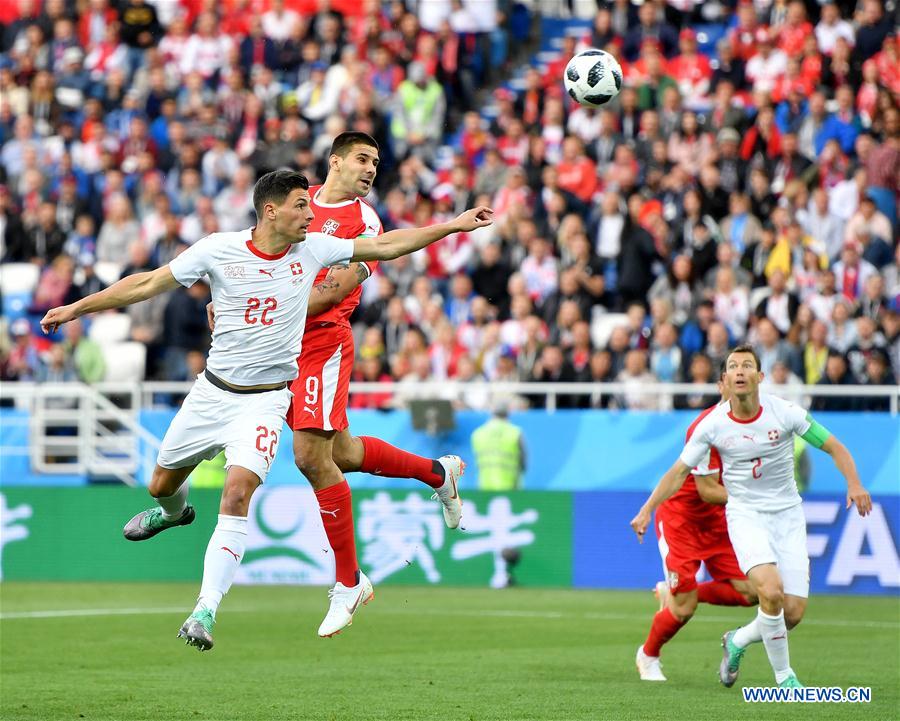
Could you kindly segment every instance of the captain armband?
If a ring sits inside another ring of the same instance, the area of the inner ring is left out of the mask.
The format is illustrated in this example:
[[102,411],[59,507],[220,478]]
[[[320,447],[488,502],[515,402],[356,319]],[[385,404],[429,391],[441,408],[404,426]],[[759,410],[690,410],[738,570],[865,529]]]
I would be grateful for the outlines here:
[[823,426],[813,419],[811,415],[807,413],[807,419],[810,423],[810,428],[800,437],[808,443],[816,448],[821,449],[824,444],[832,434]]

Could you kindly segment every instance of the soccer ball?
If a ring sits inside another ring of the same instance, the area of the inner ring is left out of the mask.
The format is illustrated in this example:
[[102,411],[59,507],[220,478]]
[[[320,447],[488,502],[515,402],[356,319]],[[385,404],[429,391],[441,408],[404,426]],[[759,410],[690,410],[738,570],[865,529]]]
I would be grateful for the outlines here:
[[564,85],[569,95],[579,104],[590,107],[601,107],[618,95],[622,85],[622,71],[619,63],[614,56],[605,51],[597,49],[588,49],[573,56],[567,64],[564,75]]

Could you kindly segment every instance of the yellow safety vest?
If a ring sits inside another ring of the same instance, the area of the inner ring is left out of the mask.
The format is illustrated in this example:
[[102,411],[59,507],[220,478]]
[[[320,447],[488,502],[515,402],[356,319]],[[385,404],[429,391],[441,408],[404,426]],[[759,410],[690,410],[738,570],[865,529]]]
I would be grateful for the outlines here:
[[516,489],[519,483],[521,454],[520,449],[521,429],[504,419],[493,418],[473,432],[472,445],[478,468],[478,485],[480,490],[495,491],[507,491]]

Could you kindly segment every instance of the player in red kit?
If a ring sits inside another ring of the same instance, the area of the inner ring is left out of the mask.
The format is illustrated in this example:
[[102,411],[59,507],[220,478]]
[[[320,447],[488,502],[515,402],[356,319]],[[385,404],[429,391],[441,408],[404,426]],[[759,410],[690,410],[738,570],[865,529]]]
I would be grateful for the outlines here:
[[[636,662],[641,680],[666,681],[660,662],[660,649],[692,618],[698,603],[737,606],[750,606],[757,602],[747,579],[741,571],[729,538],[724,509],[728,496],[721,482],[721,459],[713,448],[705,463],[693,469],[680,490],[657,509],[655,523],[666,581],[656,585],[662,607],[654,617],[647,640],[637,649]],[[695,428],[716,406],[704,410],[693,422],[686,433],[686,441],[690,438]],[[702,561],[713,580],[698,584],[695,578]],[[720,379],[719,390],[724,390]]]
[[[459,527],[462,506],[456,485],[465,468],[460,457],[451,455],[430,459],[411,454],[372,436],[352,437],[346,413],[355,353],[350,317],[360,301],[362,283],[373,274],[378,263],[368,261],[330,268],[319,274],[310,297],[302,350],[297,360],[298,374],[291,387],[293,396],[286,420],[292,429],[295,463],[315,490],[325,531],[335,557],[336,583],[330,593],[330,608],[318,631],[319,636],[330,637],[352,623],[353,614],[373,597],[372,585],[359,568],[356,553],[350,488],[342,473],[360,471],[387,477],[414,478],[433,488],[442,508],[447,527]],[[309,229],[341,238],[374,237],[384,232],[376,211],[361,198],[371,191],[379,160],[378,143],[366,133],[351,131],[336,136],[329,157],[329,171],[324,184],[309,189],[314,218]]]

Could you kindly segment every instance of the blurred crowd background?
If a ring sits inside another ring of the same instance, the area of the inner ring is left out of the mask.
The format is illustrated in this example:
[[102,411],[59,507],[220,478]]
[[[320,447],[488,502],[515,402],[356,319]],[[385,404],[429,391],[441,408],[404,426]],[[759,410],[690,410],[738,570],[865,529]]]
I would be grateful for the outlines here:
[[[804,384],[893,384],[900,373],[900,287],[897,207],[900,167],[900,63],[894,0],[596,2],[592,0],[365,0],[9,0],[0,7],[0,244],[3,265],[2,380],[95,382],[111,378],[187,380],[202,369],[209,342],[203,282],[117,313],[70,324],[52,338],[41,335],[37,322],[46,310],[96,291],[126,275],[160,266],[206,234],[253,225],[251,191],[257,176],[286,165],[322,182],[331,140],[345,128],[369,132],[380,142],[382,163],[370,197],[387,229],[442,222],[476,203],[494,207],[495,226],[450,238],[413,256],[387,263],[368,281],[356,316],[358,380],[400,380],[395,392],[353,394],[354,407],[391,407],[425,380],[709,382],[734,342],[754,342],[769,382],[802,391]],[[585,47],[604,47],[622,61],[626,84],[617,99],[601,111],[576,106],[562,91],[563,68],[572,55]],[[628,394],[559,397],[558,406],[701,407],[711,401],[701,393],[664,398]],[[882,409],[888,399],[817,398],[819,409]],[[483,408],[487,400],[474,391],[455,398],[460,406]],[[127,362],[125,348],[140,350],[138,363]]]

